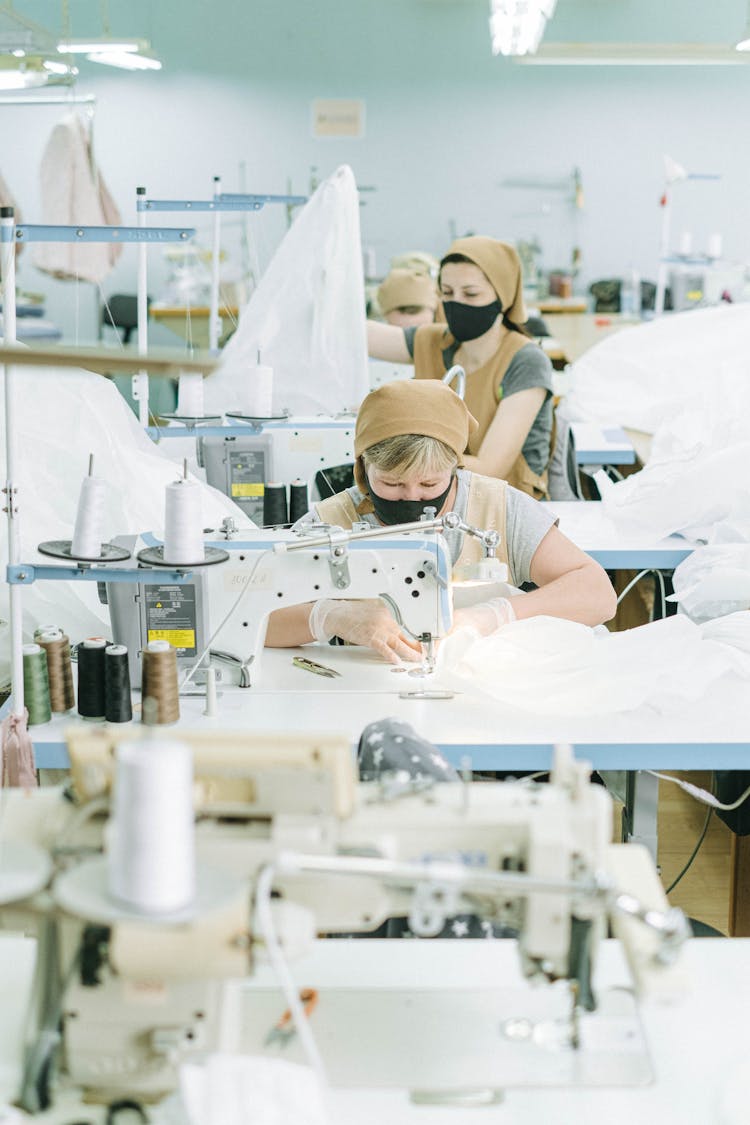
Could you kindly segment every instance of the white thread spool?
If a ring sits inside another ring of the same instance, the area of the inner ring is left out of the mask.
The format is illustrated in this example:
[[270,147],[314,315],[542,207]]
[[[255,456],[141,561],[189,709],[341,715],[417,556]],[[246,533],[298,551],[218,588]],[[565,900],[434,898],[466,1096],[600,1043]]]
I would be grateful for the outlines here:
[[88,476],[83,479],[80,494],[71,547],[71,555],[76,558],[91,559],[99,559],[102,554],[103,532],[105,516],[106,482],[103,478]]
[[679,253],[683,256],[689,256],[692,251],[692,233],[689,231],[683,231],[680,237],[679,246]]
[[273,392],[273,370],[271,366],[258,363],[247,368],[244,395],[245,401],[242,405],[242,411],[251,417],[268,417],[272,415]]
[[204,397],[203,376],[199,373],[181,373],[178,382],[178,400],[176,413],[181,416],[190,417],[203,417],[205,412],[204,405]]
[[723,247],[722,239],[722,235],[719,233],[713,233],[709,236],[708,241],[707,256],[712,259],[721,259]]
[[195,898],[195,838],[193,804],[193,767],[191,750],[186,744],[175,741],[149,739],[117,745],[113,816],[108,855],[109,891],[113,898],[145,913],[169,913],[188,907]]
[[183,564],[203,562],[205,557],[203,537],[200,486],[184,478],[166,485],[165,506],[165,527],[163,553],[164,563]]

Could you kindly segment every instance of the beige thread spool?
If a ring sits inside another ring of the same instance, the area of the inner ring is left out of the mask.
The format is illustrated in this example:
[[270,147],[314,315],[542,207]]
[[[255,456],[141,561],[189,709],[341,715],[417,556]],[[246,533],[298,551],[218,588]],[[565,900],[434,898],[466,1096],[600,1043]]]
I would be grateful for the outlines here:
[[37,635],[36,640],[46,652],[48,671],[51,710],[56,713],[67,712],[75,706],[75,698],[69,638],[59,628],[53,627]]
[[144,721],[149,721],[146,700],[152,700],[155,707],[155,719],[151,720],[158,726],[175,722],[180,718],[176,650],[166,641],[158,640],[147,643],[142,653],[142,682],[141,691]]

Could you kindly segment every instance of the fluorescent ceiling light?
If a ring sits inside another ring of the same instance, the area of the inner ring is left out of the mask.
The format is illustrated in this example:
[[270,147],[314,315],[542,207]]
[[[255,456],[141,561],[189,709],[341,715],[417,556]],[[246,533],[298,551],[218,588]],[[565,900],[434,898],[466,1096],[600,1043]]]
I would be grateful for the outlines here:
[[733,48],[722,44],[678,43],[632,43],[587,42],[583,43],[547,43],[540,46],[536,54],[519,57],[514,60],[517,64],[530,65],[582,66],[615,65],[665,66],[670,65],[744,65],[750,62],[750,51],[745,55]]
[[72,85],[78,72],[76,68],[55,60],[29,55],[19,58],[0,54],[0,90],[17,90],[30,89],[48,86],[67,86]]
[[57,45],[57,51],[62,54],[73,54],[80,53],[87,54],[105,51],[128,52],[135,52],[148,47],[147,41],[136,39],[117,39],[102,37],[77,40],[71,39],[60,41]]
[[161,61],[145,51],[119,50],[106,49],[85,55],[89,61],[130,70],[160,70],[162,66]]
[[552,17],[556,4],[556,0],[490,0],[490,29],[493,55],[501,54],[505,56],[525,56],[536,51],[543,35],[547,21]]

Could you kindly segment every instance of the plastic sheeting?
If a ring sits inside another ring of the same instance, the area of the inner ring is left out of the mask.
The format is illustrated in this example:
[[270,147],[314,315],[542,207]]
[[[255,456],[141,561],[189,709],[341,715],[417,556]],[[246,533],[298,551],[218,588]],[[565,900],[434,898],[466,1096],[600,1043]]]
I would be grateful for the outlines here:
[[260,362],[273,368],[273,412],[288,410],[293,414],[336,413],[357,408],[369,389],[365,326],[365,305],[359,220],[359,199],[353,174],[349,166],[343,166],[321,184],[295,220],[242,313],[238,329],[225,347],[219,368],[205,381],[205,412],[237,411],[243,403],[248,368]]
[[681,610],[694,621],[701,622],[743,610],[750,610],[750,543],[702,547],[694,552],[675,569],[673,576],[674,594],[667,599],[678,602]]
[[750,488],[748,482],[750,459],[750,437],[747,430],[747,419],[750,415],[750,360],[725,365],[721,372],[714,371],[698,392],[683,400],[670,419],[661,425],[654,438],[648,463],[643,470],[614,485],[601,473],[596,476],[606,515],[622,528],[635,526],[659,537],[675,533],[710,542],[747,541],[750,537]]
[[607,337],[577,360],[570,369],[571,387],[562,407],[565,416],[571,419],[614,423],[651,434],[671,418],[688,397],[710,384],[725,365],[746,361],[750,331],[750,302],[668,315],[636,327],[626,328]]
[[702,697],[712,683],[730,672],[750,681],[750,613],[738,613],[700,627],[681,614],[616,634],[555,618],[541,616],[511,623],[489,637],[480,638],[474,630],[461,629],[443,641],[438,652],[437,681],[442,685],[465,691],[477,690],[509,706],[526,711],[556,715],[589,715],[630,711],[647,703],[656,706],[674,698],[691,700]]
[[[151,530],[161,538],[164,522],[165,486],[177,477],[177,468],[148,438],[112,382],[94,374],[63,369],[17,367],[14,379],[14,410],[17,445],[16,485],[18,490],[21,562],[56,563],[36,553],[39,541],[71,539],[83,476],[87,475],[89,454],[94,453],[94,473],[109,482],[105,538]],[[24,630],[29,636],[39,624],[61,625],[74,642],[109,625],[108,609],[98,602],[96,583],[44,581],[23,588]],[[201,483],[203,526],[218,526],[224,517],[231,514],[241,523],[248,523],[243,513],[228,497]],[[0,371],[0,453],[5,470],[4,380]],[[8,680],[7,630],[0,640],[0,683]],[[8,586],[3,584],[0,605],[0,616],[8,620]],[[7,564],[7,530],[0,531],[2,566]]]

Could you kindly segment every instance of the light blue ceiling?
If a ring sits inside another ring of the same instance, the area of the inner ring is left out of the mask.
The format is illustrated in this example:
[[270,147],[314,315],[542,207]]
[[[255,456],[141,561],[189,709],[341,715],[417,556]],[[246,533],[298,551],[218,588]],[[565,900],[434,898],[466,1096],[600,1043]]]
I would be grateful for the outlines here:
[[[483,81],[515,64],[490,56],[487,19],[490,0],[214,0],[109,0],[109,23],[112,34],[147,36],[170,74],[193,73],[292,86],[326,82],[331,92],[357,84],[366,89],[396,83],[468,84],[475,80]],[[731,45],[744,27],[748,10],[745,0],[609,0],[560,0],[544,41],[689,42]],[[102,34],[102,0],[70,0],[70,34],[79,37]],[[40,0],[36,3],[16,3],[15,10],[54,30],[64,31],[60,0]]]

